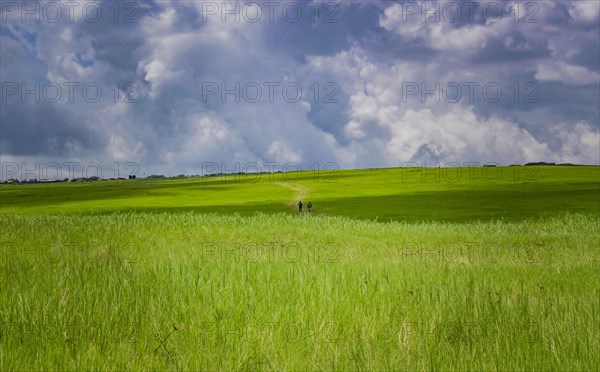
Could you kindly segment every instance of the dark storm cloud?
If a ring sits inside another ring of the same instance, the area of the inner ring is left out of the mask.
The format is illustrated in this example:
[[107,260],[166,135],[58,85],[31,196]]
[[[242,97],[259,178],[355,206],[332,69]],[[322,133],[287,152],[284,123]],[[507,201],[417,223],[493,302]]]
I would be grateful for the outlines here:
[[396,34],[389,33],[380,27],[377,29],[367,31],[363,36],[361,45],[376,59],[383,62],[388,61],[430,61],[435,59],[439,52],[434,50],[424,43],[423,38],[411,39],[403,38]]
[[310,121],[318,124],[319,127],[325,131],[334,135],[342,145],[348,145],[348,140],[344,138],[344,126],[347,122],[348,119],[346,113],[348,109],[347,98],[340,94],[339,95],[340,103],[334,104],[321,103],[312,105],[310,111],[307,116]]
[[284,17],[277,20],[265,31],[266,41],[269,49],[286,53],[301,63],[305,63],[305,57],[311,55],[334,55],[339,52],[347,49],[354,43],[367,44],[369,40],[364,38],[373,32],[381,33],[381,29],[378,24],[380,12],[377,2],[373,4],[366,2],[359,3],[343,2],[333,2],[326,8],[327,3],[322,3],[318,6],[309,2],[297,2],[301,7],[303,16],[296,22],[291,22]]
[[61,110],[57,105],[39,102],[41,103],[29,103],[21,104],[5,103],[0,113],[2,136],[2,145],[0,150],[2,155],[8,154],[17,156],[22,155],[29,156],[33,155],[52,156],[78,156],[90,152],[101,151],[105,139],[104,134],[86,126],[86,117],[78,117]]
[[597,39],[595,40],[583,40],[579,43],[580,47],[580,51],[575,53],[569,60],[573,63],[577,65],[583,66],[587,68],[592,71],[600,72],[600,44]]
[[533,36],[534,38],[530,38],[530,36],[516,30],[512,30],[501,38],[490,38],[484,47],[469,60],[475,64],[480,63],[488,63],[492,64],[506,62],[520,62],[533,61],[545,58],[550,57],[552,53],[548,46],[548,40]]

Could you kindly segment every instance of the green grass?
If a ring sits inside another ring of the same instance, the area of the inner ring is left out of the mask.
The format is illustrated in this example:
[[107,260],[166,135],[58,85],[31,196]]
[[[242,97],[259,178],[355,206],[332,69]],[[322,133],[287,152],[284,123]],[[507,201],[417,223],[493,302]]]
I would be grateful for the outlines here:
[[[600,184],[600,167],[539,168],[533,179],[514,178],[508,167],[499,181],[461,178],[458,182],[440,182],[393,169],[337,172],[331,184],[305,171],[299,180],[280,174],[272,181],[265,174],[258,182],[185,179],[156,181],[142,180],[107,183],[1,186],[0,196],[0,370],[56,369],[61,370],[430,370],[599,370],[600,364]],[[300,192],[315,203],[315,213],[299,215],[291,204]]]
[[259,213],[290,213],[295,211],[295,204],[288,203],[297,198],[297,188],[305,190],[317,213],[323,215],[335,215],[384,221],[447,221],[458,222],[501,219],[515,221],[536,217],[551,216],[558,212],[584,213],[597,212],[600,208],[600,167],[520,167],[427,169],[408,168],[344,171],[297,172],[269,175],[257,175],[157,180],[106,181],[90,183],[15,185],[0,186],[1,214],[96,214],[131,211],[150,212],[190,212],[253,215]]

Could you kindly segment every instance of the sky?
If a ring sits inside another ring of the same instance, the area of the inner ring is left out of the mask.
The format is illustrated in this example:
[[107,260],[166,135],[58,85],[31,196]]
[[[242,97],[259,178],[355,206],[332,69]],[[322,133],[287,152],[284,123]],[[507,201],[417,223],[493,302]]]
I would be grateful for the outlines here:
[[600,2],[596,1],[275,1],[113,1],[94,2],[78,1],[1,1],[0,72],[1,83],[0,150],[2,178],[56,178],[67,173],[108,176],[200,174],[215,170],[232,171],[392,167],[409,165],[518,164],[541,161],[560,163],[600,164]]

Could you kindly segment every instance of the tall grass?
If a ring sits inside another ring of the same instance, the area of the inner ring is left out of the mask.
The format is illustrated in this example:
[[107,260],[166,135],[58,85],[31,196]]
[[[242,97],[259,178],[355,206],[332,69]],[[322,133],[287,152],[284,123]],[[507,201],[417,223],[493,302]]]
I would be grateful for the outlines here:
[[289,370],[474,369],[598,370],[600,366],[600,270],[600,231],[598,215],[563,214],[557,217],[519,222],[427,223],[381,223],[337,217],[301,217],[279,214],[249,217],[186,213],[172,214],[121,213],[101,216],[0,216],[0,370],[49,369],[126,369]]

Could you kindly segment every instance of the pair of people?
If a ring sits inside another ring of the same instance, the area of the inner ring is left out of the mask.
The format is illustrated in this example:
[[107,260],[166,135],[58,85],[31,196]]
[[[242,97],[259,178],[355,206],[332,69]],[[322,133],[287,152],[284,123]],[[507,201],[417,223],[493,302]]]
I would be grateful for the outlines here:
[[[299,200],[298,205],[299,212],[303,212],[302,211],[303,204],[301,200],[300,202]],[[312,203],[310,200],[307,205],[308,211],[311,212],[312,204]]]

